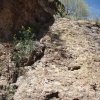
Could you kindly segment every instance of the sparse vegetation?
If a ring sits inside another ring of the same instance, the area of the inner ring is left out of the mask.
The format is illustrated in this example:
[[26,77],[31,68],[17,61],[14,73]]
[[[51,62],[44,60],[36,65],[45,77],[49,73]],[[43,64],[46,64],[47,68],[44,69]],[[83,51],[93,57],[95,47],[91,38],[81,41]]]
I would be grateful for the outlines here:
[[95,20],[96,26],[100,27],[100,19],[98,18]]
[[35,45],[35,33],[31,31],[33,30],[29,27],[27,28],[26,29],[23,25],[22,28],[19,32],[19,33],[15,35],[13,42],[14,46],[14,50],[12,54],[12,59],[15,63],[17,68],[18,67],[22,66],[23,60],[26,60],[24,59],[28,56],[26,55],[29,55],[30,51],[31,53],[32,51],[35,47],[34,43]]
[[58,0],[64,5],[65,9],[66,13],[67,13],[67,17],[74,18],[74,19],[78,19],[87,18],[88,14],[88,7],[84,0]]
[[[90,99],[94,98],[96,100],[100,97],[99,93],[100,87],[100,67],[99,69],[100,63],[100,19],[82,20],[87,18],[88,14],[88,7],[85,2],[85,0],[26,0],[11,0],[10,2],[6,0],[1,0],[0,7],[0,37],[8,40],[0,43],[0,100],[44,100],[55,99],[59,100],[60,99],[67,100],[71,99],[72,100]],[[9,36],[12,40],[10,42]],[[57,20],[52,16],[54,15]],[[20,28],[21,25],[25,25],[23,26]],[[50,26],[50,31],[49,29]]]
[[58,0],[55,1],[57,7],[56,16],[59,17],[65,17],[66,15],[65,6]]

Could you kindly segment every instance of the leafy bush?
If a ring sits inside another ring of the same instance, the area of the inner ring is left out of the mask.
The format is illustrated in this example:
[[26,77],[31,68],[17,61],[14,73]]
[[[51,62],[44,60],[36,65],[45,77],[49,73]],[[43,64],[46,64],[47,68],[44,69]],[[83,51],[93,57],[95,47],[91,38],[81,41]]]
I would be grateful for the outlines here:
[[21,29],[16,35],[15,33],[14,41],[19,40],[23,41],[31,39],[31,40],[35,38],[35,34],[33,30],[31,29],[33,28],[27,27],[25,28],[23,25]]
[[22,28],[19,32],[19,33],[15,35],[13,42],[13,44],[14,50],[13,50],[11,59],[15,62],[16,66],[17,67],[21,67],[23,65],[23,61],[28,60],[26,59],[27,57],[30,53],[31,52],[33,52],[31,51],[35,49],[35,33],[33,33],[31,28],[30,27],[26,28],[23,26],[22,27]]

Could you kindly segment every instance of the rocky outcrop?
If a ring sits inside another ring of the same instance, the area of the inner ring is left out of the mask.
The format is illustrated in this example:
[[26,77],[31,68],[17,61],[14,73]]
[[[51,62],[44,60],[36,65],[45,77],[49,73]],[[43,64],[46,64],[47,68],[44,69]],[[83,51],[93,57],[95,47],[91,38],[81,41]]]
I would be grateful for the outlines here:
[[[100,98],[100,25],[98,25],[94,22],[86,21],[82,20],[78,21],[73,21],[65,18],[56,20],[54,24],[51,27],[49,31],[38,43],[37,50],[33,51],[36,54],[32,54],[26,55],[27,58],[31,58],[31,59],[27,61],[33,61],[31,66],[27,66],[15,67],[14,63],[11,60],[11,50],[9,50],[10,45],[6,44],[0,45],[0,100],[13,100],[11,99],[18,100],[99,100]],[[41,50],[45,47],[45,50]]]
[[33,64],[30,69],[25,75],[20,77],[16,83],[18,87],[17,91],[14,96],[14,100],[99,100],[100,98],[100,67],[100,38],[100,28],[95,25],[97,24],[87,21],[73,21],[66,19],[60,19],[55,22],[51,28],[51,30],[46,36],[42,38],[40,42],[46,45],[46,50],[45,48],[44,56],[38,61]]
[[42,24],[42,26],[46,24],[47,27],[50,23],[51,25],[53,21],[53,17],[52,15],[54,14],[55,10],[55,3],[53,2],[54,0],[51,1],[47,0],[8,0],[10,1],[4,0],[0,0],[0,39],[2,38],[9,39],[10,36],[15,33],[16,30],[20,29],[22,25],[37,26],[37,27]]

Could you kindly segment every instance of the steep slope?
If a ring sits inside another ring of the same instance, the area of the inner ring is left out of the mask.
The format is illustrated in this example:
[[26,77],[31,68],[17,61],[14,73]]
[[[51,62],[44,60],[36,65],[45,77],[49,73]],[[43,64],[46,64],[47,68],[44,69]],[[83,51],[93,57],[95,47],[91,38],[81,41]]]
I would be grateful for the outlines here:
[[[20,71],[24,71],[24,74],[19,77],[19,75],[17,78],[15,82],[9,83],[11,88],[12,85],[15,89],[14,94],[14,100],[99,100],[100,98],[100,26],[95,23],[96,22],[82,20],[76,21],[71,20],[64,18],[60,18],[62,19],[57,19],[54,24],[50,27],[50,29],[46,35],[40,40],[39,44],[43,45],[45,46],[45,50],[43,52],[43,56],[38,60],[31,66],[25,66],[21,68],[20,67]],[[5,93],[4,92],[3,90],[6,85],[7,81],[9,82],[9,80],[6,80],[7,74],[6,76],[7,71],[5,69],[8,67],[2,67],[0,71],[1,71],[1,75],[0,84],[3,88],[0,90],[2,90],[1,94]],[[10,62],[11,61],[9,55],[7,55],[5,59],[9,59],[9,63],[10,65],[9,69],[13,69],[14,64]],[[15,73],[15,71],[10,71],[10,77],[12,80],[15,76],[11,73]],[[2,49],[0,49],[0,51],[4,53],[3,49],[4,50],[2,45]],[[4,62],[0,62],[3,66],[4,65],[6,64]],[[8,47],[6,46],[5,45],[5,49],[5,53],[7,52],[6,48]],[[2,56],[0,56],[1,59],[4,54],[3,53]],[[9,94],[8,92],[8,95],[12,95],[11,93]],[[1,95],[2,97],[3,99],[3,95]]]
[[43,38],[42,38],[40,42],[46,45],[46,49],[44,55],[41,60],[37,61],[25,75],[19,78],[16,84],[18,85],[18,89],[14,96],[14,100],[99,100],[100,98],[100,67],[100,28],[99,26],[98,28],[94,22],[84,21],[73,21],[66,19],[58,19],[53,25],[47,35]]

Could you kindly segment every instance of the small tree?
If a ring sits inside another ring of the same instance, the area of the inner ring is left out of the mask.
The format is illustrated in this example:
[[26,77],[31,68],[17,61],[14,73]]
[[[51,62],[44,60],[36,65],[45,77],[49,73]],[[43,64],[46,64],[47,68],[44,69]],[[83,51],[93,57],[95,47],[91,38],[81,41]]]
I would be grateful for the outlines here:
[[65,7],[61,1],[60,0],[56,0],[54,1],[56,5],[57,10],[56,8],[56,15],[60,16],[61,17],[65,17],[66,15]]

